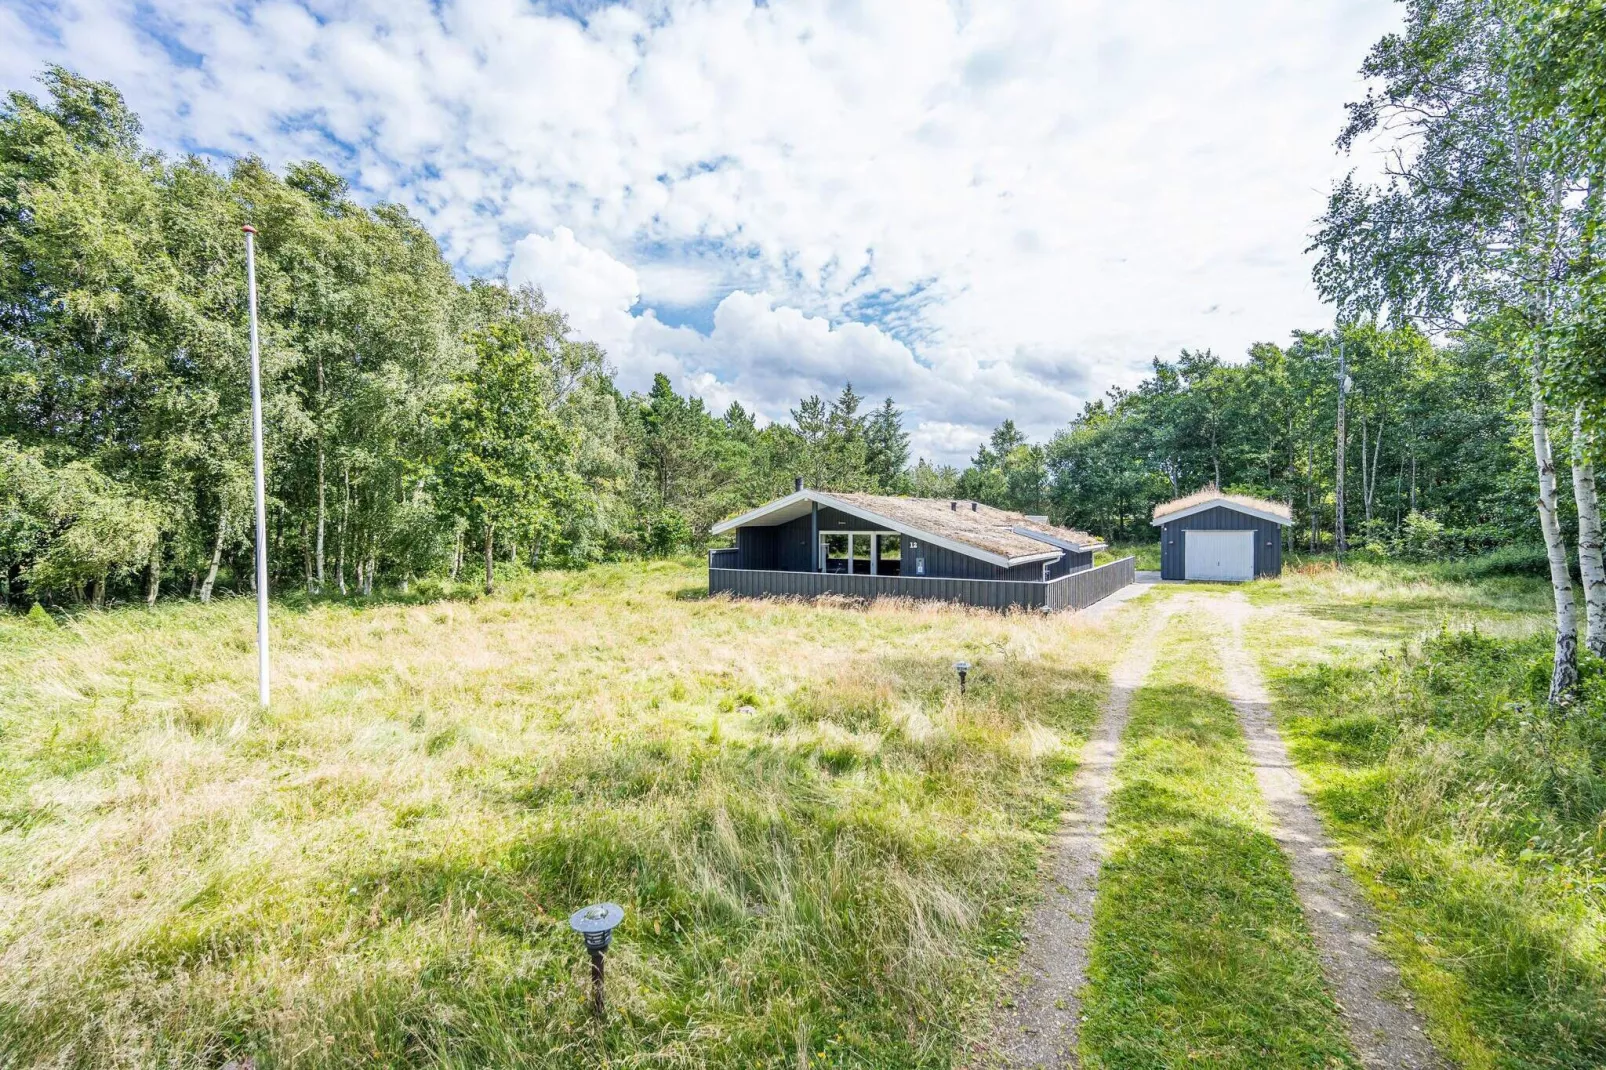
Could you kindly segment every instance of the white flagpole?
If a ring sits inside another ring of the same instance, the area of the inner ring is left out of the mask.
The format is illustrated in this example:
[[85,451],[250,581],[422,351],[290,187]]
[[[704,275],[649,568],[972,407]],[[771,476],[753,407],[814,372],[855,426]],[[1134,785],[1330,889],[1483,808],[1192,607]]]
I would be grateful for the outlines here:
[[264,464],[257,299],[254,258],[254,227],[247,225],[242,228],[245,235],[250,329],[250,374],[254,463],[255,545],[259,679],[259,701],[263,708],[268,708],[270,691],[268,633],[268,582]]

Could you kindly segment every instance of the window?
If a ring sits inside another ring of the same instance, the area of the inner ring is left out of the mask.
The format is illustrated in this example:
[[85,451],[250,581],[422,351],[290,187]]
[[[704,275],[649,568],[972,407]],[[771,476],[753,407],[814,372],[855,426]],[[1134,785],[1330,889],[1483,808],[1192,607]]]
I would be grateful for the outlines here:
[[828,531],[820,533],[820,554],[821,570],[828,573],[868,575],[881,574],[899,575],[902,571],[901,564],[902,536],[893,532],[857,532]]
[[850,537],[848,533],[824,533],[822,537],[822,570],[828,573],[846,573],[850,571]]
[[895,533],[879,533],[876,538],[875,573],[883,575],[901,575],[901,551],[902,537]]

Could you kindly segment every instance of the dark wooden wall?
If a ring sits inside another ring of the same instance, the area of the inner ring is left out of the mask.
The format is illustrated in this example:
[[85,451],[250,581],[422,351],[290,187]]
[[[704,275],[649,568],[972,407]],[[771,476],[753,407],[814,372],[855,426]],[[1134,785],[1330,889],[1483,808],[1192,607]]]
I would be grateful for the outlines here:
[[1257,577],[1280,576],[1282,564],[1282,525],[1234,509],[1218,506],[1196,514],[1163,524],[1161,528],[1161,575],[1164,580],[1181,580],[1185,578],[1185,532],[1189,530],[1252,530],[1256,532],[1254,572]]
[[1048,578],[1053,579],[1092,567],[1094,555],[1093,551],[1065,551],[1064,555],[1059,561],[1050,563]]
[[811,571],[811,516],[805,515],[784,524],[766,527],[743,527],[737,529],[738,568],[788,571]]
[[998,609],[1015,608],[1058,610],[1084,608],[1135,581],[1134,559],[1130,557],[1096,568],[1079,571],[1053,581],[998,581],[902,576],[880,576],[756,570],[710,567],[709,594],[727,593],[740,597],[796,597],[811,598],[830,594],[869,599],[887,597],[947,601]]

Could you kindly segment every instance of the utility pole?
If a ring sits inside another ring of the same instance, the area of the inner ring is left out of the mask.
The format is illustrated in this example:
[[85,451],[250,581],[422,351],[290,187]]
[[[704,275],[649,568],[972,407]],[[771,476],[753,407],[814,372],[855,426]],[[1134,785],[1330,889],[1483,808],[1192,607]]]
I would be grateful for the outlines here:
[[1345,517],[1345,473],[1347,446],[1346,415],[1346,400],[1350,387],[1344,341],[1339,339],[1338,393],[1336,435],[1335,551],[1340,561],[1347,548],[1347,541]]
[[254,227],[247,225],[242,228],[245,237],[250,335],[250,376],[254,465],[255,539],[259,689],[259,703],[265,710],[268,706],[270,693],[268,629],[268,582],[264,463],[257,298],[254,261]]

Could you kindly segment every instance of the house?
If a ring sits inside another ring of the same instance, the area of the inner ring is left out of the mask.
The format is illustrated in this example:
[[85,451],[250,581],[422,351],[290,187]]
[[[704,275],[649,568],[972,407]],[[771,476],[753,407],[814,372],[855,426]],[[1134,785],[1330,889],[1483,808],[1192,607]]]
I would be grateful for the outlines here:
[[1161,528],[1161,579],[1168,580],[1242,581],[1280,575],[1282,564],[1282,528],[1292,525],[1291,507],[1285,504],[1242,495],[1222,493],[1212,485],[1192,494],[1154,507],[1152,524]]
[[798,480],[794,493],[713,526],[714,535],[734,534],[735,546],[709,552],[709,590],[744,596],[813,596],[835,594],[868,598],[882,596],[946,600],[991,607],[1078,608],[1133,581],[1130,558],[1096,570],[1092,556],[1106,544],[1092,535],[1050,524],[1045,517],[1009,512],[971,501],[913,498],[808,489]]

